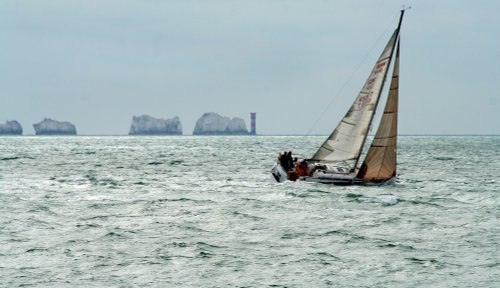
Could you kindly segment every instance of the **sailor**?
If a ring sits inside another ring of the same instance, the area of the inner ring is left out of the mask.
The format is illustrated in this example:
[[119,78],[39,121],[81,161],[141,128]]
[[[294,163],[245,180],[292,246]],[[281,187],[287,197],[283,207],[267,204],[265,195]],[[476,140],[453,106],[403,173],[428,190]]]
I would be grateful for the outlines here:
[[279,159],[280,164],[286,172],[287,171],[289,170],[288,164],[287,153],[285,150],[284,152],[279,154],[281,155]]
[[304,174],[303,176],[309,176],[309,169],[307,161],[304,159],[300,164],[302,170]]
[[295,166],[295,170],[298,176],[309,176],[309,170],[308,165],[306,160],[302,160],[304,161],[296,162]]
[[298,176],[302,176],[303,172],[302,174],[302,170],[301,167],[300,162],[296,162],[295,165],[295,169],[294,169],[296,173]]
[[306,167],[307,169],[307,164],[305,165],[304,166],[305,160],[294,163],[296,164],[295,165],[295,170],[298,176],[307,176],[307,172]]
[[287,156],[287,158],[289,170],[292,170],[294,166],[292,155],[292,151],[288,151]]

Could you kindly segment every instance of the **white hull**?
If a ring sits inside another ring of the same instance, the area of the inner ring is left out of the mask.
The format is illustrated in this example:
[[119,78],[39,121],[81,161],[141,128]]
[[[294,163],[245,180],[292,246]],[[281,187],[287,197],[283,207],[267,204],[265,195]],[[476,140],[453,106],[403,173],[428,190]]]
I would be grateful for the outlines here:
[[284,182],[288,180],[287,173],[283,167],[278,163],[275,163],[271,170],[271,172],[274,178],[277,182]]
[[351,175],[338,174],[326,173],[315,173],[313,174],[314,175],[301,177],[300,180],[308,182],[312,182],[325,184],[344,185],[351,185],[359,183],[362,183],[358,179]]
[[[330,166],[325,170],[316,170],[312,175],[308,176],[302,176],[297,179],[297,181],[302,181],[307,182],[327,184],[340,185],[367,185],[372,184],[376,185],[385,184],[392,184],[395,182],[395,178],[390,179],[386,181],[378,183],[365,182],[358,178],[356,178],[356,174],[354,172],[348,173],[342,172],[344,168],[336,166]],[[288,180],[288,176],[283,167],[279,163],[275,163],[271,170],[272,175],[277,182],[284,182]]]
[[[329,170],[318,170],[314,172],[311,176],[302,176],[297,179],[299,181],[311,182],[328,184],[343,185],[351,185],[356,183],[360,183],[360,181],[354,177],[354,173],[339,173],[339,171],[335,169]],[[271,170],[272,175],[277,182],[284,182],[288,180],[288,176],[285,170],[279,163],[275,163]]]

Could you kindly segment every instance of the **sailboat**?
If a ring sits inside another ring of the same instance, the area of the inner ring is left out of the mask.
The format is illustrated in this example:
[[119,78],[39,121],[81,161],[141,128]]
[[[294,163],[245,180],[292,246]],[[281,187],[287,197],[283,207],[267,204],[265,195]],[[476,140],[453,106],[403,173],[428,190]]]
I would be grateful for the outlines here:
[[[396,176],[397,160],[397,137],[399,82],[399,40],[401,24],[405,10],[401,10],[398,26],[393,33],[359,93],[348,111],[329,136],[310,159],[305,159],[296,163],[280,160],[274,165],[271,171],[276,181],[296,180],[341,185],[381,183],[393,180]],[[378,128],[371,144],[366,154],[362,153],[366,142],[390,67],[393,60],[392,77],[383,113]],[[361,162],[362,155],[366,156]]]

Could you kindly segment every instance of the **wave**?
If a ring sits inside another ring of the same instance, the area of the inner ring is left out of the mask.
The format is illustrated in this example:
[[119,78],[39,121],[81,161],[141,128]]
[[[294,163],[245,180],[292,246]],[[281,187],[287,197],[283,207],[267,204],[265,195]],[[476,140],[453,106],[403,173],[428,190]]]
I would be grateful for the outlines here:
[[356,201],[360,203],[376,203],[381,204],[384,206],[390,206],[398,204],[401,201],[398,196],[390,194],[383,194],[371,197],[358,194],[348,193],[345,197],[351,199],[348,201]]
[[42,248],[36,247],[35,248],[31,248],[26,250],[25,252],[28,253],[46,252],[50,250],[46,248]]
[[386,240],[380,239],[377,241],[380,242],[377,246],[383,248],[397,248],[410,251],[411,250],[415,250],[414,246],[397,243],[394,243]]
[[[97,216],[93,216],[83,217],[79,219],[85,221],[90,220],[107,220],[109,218],[114,217],[111,215],[95,215]],[[90,208],[97,208],[100,206],[96,205],[92,207]],[[91,204],[90,206],[92,206]]]
[[351,233],[347,231],[341,230],[332,230],[320,234],[317,236],[329,236],[336,235],[342,237],[344,237],[343,243],[353,243],[361,241],[373,240],[377,240],[365,236],[359,235],[355,233]]
[[199,258],[211,258],[215,256],[216,254],[205,251],[200,251],[197,256]]
[[6,157],[0,158],[0,161],[8,161],[22,159],[35,159],[34,157],[28,156],[12,156],[10,157]]
[[72,154],[74,155],[94,155],[98,153],[95,151],[80,151],[82,152],[76,152]]
[[169,165],[178,165],[184,163],[184,160],[173,160],[169,162]]
[[180,225],[178,226],[182,229],[185,229],[189,231],[202,232],[209,232],[209,231],[195,226],[193,225]]
[[337,235],[341,235],[350,236],[350,234],[344,231],[340,230],[330,230],[332,231],[328,231],[324,233],[320,234],[320,236],[324,236]]
[[307,189],[306,192],[316,193],[320,193],[329,194],[332,192],[330,190],[314,189]]
[[83,176],[85,177],[83,178],[87,179],[90,183],[91,184],[95,186],[104,186],[115,187],[120,186],[119,182],[114,179],[110,178],[98,178],[94,175],[88,174]]
[[130,238],[130,234],[137,234],[137,232],[132,230],[116,227],[109,231],[98,239],[111,238],[119,238],[123,239]]
[[179,198],[166,198],[156,199],[151,201],[151,204],[161,203],[168,202],[185,202],[204,203],[208,204],[211,203],[215,203],[215,202],[211,200],[201,199],[194,199],[183,197]]
[[331,254],[327,252],[317,252],[313,253],[309,253],[308,255],[315,257],[328,258],[326,259],[331,260],[340,261],[341,259],[341,258]]
[[83,224],[79,224],[75,225],[75,227],[80,228],[97,228],[102,227],[102,225],[93,223],[85,223]]
[[408,260],[412,263],[425,266],[432,266],[436,268],[443,268],[447,266],[462,267],[463,265],[452,263],[451,263],[440,261],[434,258],[428,258],[428,259],[413,257],[407,257],[406,260]]
[[432,158],[435,160],[442,161],[451,161],[456,159],[452,157],[442,156],[437,156]]
[[240,212],[236,211],[232,212],[233,215],[238,216],[242,216],[242,217],[258,221],[267,219],[267,218],[256,216]]
[[428,201],[416,200],[406,200],[406,202],[407,202],[414,205],[426,205],[435,207],[444,208],[445,208],[444,206],[434,203]]
[[364,196],[360,194],[348,193],[346,195],[347,198],[356,198]]
[[16,156],[12,157],[8,157],[0,158],[0,161],[4,161],[15,160],[23,158],[21,157]]
[[211,258],[217,255],[215,251],[215,250],[220,249],[224,249],[228,247],[224,247],[213,244],[210,244],[205,242],[200,241],[193,244],[196,248],[195,250],[198,252],[196,256],[198,258]]
[[293,232],[289,233],[284,233],[281,237],[281,239],[291,239],[302,238],[309,234],[302,232]]
[[219,248],[223,249],[224,248],[228,248],[226,247],[220,246],[213,244],[211,244],[204,242],[201,241],[199,242],[194,243],[196,247],[202,249],[215,248]]
[[[59,214],[53,211],[49,206],[40,204],[33,204],[33,206],[27,211],[30,213],[40,212],[44,212],[52,216],[58,216]],[[35,220],[38,221],[41,223],[48,223],[39,219],[37,219]]]

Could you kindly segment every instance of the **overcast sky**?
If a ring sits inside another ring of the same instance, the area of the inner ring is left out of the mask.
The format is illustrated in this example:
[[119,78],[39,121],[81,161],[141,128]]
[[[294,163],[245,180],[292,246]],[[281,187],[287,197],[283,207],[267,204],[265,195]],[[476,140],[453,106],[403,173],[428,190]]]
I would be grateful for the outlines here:
[[490,0],[474,1],[446,0],[400,1],[258,0],[100,1],[35,0],[31,1],[0,0],[0,122],[17,119],[23,126],[25,134],[34,134],[32,125],[46,117],[75,123],[79,134],[127,134],[133,115],[147,114],[160,118],[180,117],[184,134],[191,134],[197,119],[205,112],[216,112],[225,116],[244,118],[249,127],[249,112],[257,112],[257,133],[262,134],[329,134],[351,104],[396,25],[401,7],[409,4],[413,7],[405,15],[401,36],[400,121],[399,130],[401,134],[500,134],[500,94],[494,87],[500,83],[500,1]]

